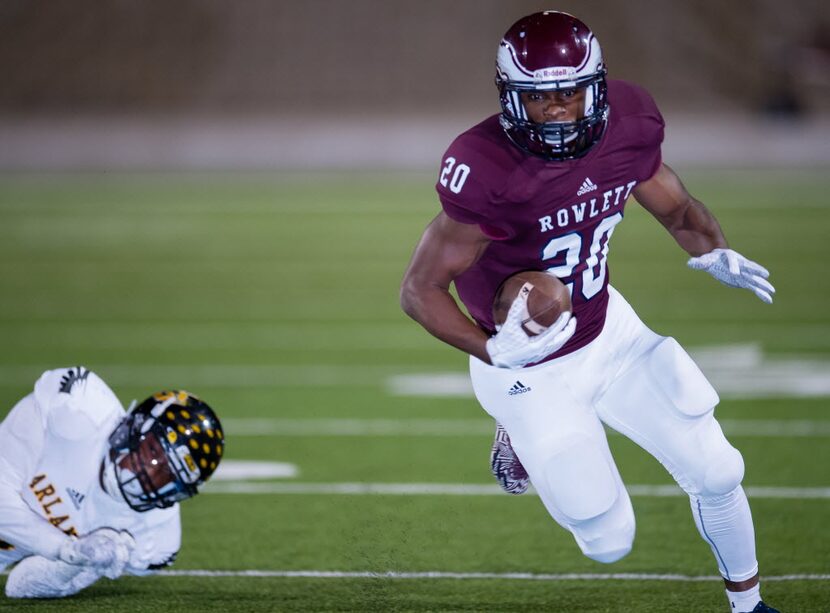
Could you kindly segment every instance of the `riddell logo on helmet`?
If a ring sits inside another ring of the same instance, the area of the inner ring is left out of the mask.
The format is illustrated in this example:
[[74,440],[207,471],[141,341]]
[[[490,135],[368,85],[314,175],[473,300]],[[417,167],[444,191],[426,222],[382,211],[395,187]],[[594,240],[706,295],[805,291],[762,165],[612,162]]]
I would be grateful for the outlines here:
[[534,76],[537,78],[543,78],[560,77],[567,76],[573,73],[575,69],[568,67],[552,67],[537,70]]

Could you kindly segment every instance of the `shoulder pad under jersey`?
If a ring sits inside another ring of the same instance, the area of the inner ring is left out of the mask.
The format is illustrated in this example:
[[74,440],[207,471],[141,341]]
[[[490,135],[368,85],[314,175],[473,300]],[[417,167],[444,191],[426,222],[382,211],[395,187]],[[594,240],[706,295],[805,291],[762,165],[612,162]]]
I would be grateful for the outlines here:
[[496,116],[492,116],[456,138],[444,154],[436,188],[443,208],[451,218],[464,223],[487,224],[493,214],[493,208],[498,206],[505,185],[516,168],[525,156],[506,138]]
[[43,413],[48,430],[64,438],[77,439],[92,435],[103,428],[111,429],[124,415],[123,407],[113,392],[100,377],[91,371],[81,366],[45,371],[34,385],[35,399]]

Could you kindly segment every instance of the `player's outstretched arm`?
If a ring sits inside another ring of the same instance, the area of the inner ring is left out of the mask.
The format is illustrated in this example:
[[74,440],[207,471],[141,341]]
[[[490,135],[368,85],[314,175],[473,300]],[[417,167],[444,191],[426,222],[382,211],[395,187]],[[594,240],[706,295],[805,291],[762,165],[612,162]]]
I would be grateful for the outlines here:
[[633,193],[638,202],[660,221],[684,250],[692,256],[687,265],[696,270],[704,270],[721,282],[729,286],[749,289],[764,302],[771,303],[775,289],[767,280],[769,273],[765,268],[729,248],[725,237],[714,215],[700,202],[690,195],[674,171],[664,164],[653,177],[637,186]]
[[681,181],[671,168],[663,164],[652,178],[636,186],[633,191],[635,199],[664,226],[683,249],[692,256],[699,256],[718,248],[728,248],[726,239],[717,220],[705,206],[690,195]]
[[459,308],[449,291],[452,281],[476,262],[487,247],[490,241],[477,225],[458,223],[441,211],[427,227],[415,249],[402,281],[400,296],[403,310],[433,335],[443,341],[488,363],[490,359],[486,349],[487,335],[472,322]]

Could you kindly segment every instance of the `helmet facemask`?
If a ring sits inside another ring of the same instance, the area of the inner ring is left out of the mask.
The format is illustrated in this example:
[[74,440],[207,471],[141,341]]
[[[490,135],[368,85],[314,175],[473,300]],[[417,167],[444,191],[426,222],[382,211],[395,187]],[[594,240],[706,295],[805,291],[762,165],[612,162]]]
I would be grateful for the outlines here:
[[161,397],[164,393],[150,398],[127,416],[110,436],[109,456],[105,459],[104,478],[109,485],[114,480],[125,502],[134,510],[141,512],[156,508],[165,508],[198,494],[198,488],[212,473],[221,457],[223,442],[221,428],[215,415],[205,404],[191,396],[177,392],[168,397]]
[[[560,82],[543,86],[531,86],[497,79],[502,110],[500,120],[502,127],[513,142],[523,150],[547,159],[557,161],[579,158],[585,155],[602,135],[608,118],[607,89],[604,68],[601,73],[580,81]],[[585,94],[582,115],[575,120],[538,123],[531,120],[521,99],[521,93],[532,92],[577,90],[584,88]]]
[[[609,108],[607,98],[606,72],[599,43],[587,26],[573,16],[561,12],[548,11],[527,16],[511,26],[500,43],[496,63],[496,84],[499,90],[502,111],[500,122],[508,137],[521,149],[549,160],[567,160],[584,156],[601,137],[607,123]],[[584,91],[583,109],[574,120],[537,122],[530,119],[521,94],[569,90]]]

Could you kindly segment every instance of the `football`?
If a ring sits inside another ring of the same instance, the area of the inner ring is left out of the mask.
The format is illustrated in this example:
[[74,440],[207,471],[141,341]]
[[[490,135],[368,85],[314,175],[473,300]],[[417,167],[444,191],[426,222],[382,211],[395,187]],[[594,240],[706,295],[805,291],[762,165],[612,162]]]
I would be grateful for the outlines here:
[[507,278],[498,289],[493,304],[493,319],[498,326],[504,323],[511,305],[521,292],[528,292],[527,313],[522,324],[523,330],[530,336],[535,336],[541,333],[556,321],[562,312],[571,310],[571,302],[568,289],[556,276],[540,271],[522,271]]

